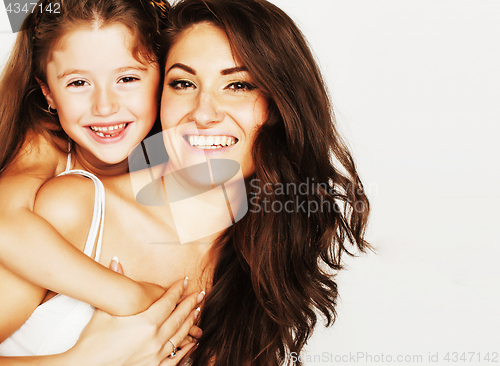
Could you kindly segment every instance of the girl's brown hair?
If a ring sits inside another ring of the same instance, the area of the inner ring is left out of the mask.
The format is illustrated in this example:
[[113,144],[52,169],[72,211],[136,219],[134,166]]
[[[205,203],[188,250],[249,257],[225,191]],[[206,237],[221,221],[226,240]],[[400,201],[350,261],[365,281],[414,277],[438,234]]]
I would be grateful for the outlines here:
[[41,133],[50,139],[51,135],[65,137],[57,117],[47,112],[47,103],[42,93],[37,79],[46,83],[46,68],[52,49],[62,37],[74,28],[82,25],[104,27],[117,21],[128,27],[135,41],[131,48],[134,57],[145,62],[156,62],[160,59],[162,51],[159,44],[160,30],[166,26],[166,16],[170,5],[165,1],[131,0],[40,0],[25,20],[17,37],[13,50],[0,78],[0,167],[0,174],[18,153],[29,132]]
[[[248,194],[253,200],[245,217],[223,233],[212,248],[218,257],[211,290],[206,298],[199,324],[204,333],[192,356],[194,365],[279,365],[292,363],[291,353],[299,354],[317,324],[317,312],[324,317],[328,326],[335,322],[337,291],[334,273],[342,268],[341,255],[368,250],[369,244],[363,239],[369,211],[369,204],[350,153],[336,130],[331,104],[319,70],[304,37],[291,19],[281,10],[265,0],[184,0],[173,6],[171,13],[172,29],[164,36],[169,47],[173,45],[187,28],[201,22],[209,22],[225,31],[236,59],[247,67],[255,83],[268,98],[268,118],[258,132],[253,148],[255,172],[247,181]],[[271,203],[266,211],[263,200]]]

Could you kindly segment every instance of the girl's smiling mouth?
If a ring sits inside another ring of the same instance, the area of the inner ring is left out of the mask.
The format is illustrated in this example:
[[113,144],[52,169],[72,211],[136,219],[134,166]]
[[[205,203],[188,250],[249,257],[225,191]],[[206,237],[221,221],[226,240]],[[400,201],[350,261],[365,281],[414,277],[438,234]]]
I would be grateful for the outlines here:
[[110,138],[118,136],[121,133],[126,129],[129,124],[130,123],[120,123],[115,125],[97,126],[89,126],[89,129],[95,133],[98,136],[102,138]]

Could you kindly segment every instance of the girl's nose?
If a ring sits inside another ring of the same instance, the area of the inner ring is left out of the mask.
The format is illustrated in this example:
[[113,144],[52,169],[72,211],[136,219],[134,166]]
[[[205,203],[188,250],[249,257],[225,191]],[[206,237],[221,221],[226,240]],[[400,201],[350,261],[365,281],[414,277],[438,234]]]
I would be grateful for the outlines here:
[[115,93],[111,90],[105,89],[98,89],[95,94],[94,102],[93,104],[92,111],[94,115],[104,117],[111,115],[115,113],[119,110],[119,107]]

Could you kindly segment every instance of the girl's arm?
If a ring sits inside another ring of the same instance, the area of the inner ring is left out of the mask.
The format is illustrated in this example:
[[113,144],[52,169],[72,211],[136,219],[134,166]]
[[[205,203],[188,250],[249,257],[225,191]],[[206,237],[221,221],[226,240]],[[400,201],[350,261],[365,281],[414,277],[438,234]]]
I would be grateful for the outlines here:
[[[58,152],[56,148],[46,141],[39,139],[26,145],[13,163],[0,175],[0,264],[17,275],[39,286],[84,301],[113,315],[128,315],[135,314],[149,307],[164,292],[157,286],[148,284],[138,283],[111,271],[97,263],[82,253],[61,236],[48,222],[33,212],[35,197],[41,185],[54,176],[64,159],[64,155]],[[11,302],[22,303],[22,299],[15,292],[10,294]]]
[[35,309],[42,301],[47,291],[24,280],[6,269],[0,265],[0,343],[10,336],[16,330],[27,320]]
[[142,366],[151,365],[172,366],[177,364],[195,344],[193,343],[185,344],[173,359],[166,358],[173,350],[168,340],[179,346],[190,330],[199,328],[193,326],[197,313],[194,309],[199,302],[199,294],[195,293],[187,297],[176,306],[180,300],[185,288],[182,280],[176,283],[158,300],[146,311],[134,316],[122,317],[115,317],[98,310],[82,333],[81,337],[73,348],[62,354],[43,356],[15,357],[0,357],[0,366],[85,366],[89,365],[98,366]]

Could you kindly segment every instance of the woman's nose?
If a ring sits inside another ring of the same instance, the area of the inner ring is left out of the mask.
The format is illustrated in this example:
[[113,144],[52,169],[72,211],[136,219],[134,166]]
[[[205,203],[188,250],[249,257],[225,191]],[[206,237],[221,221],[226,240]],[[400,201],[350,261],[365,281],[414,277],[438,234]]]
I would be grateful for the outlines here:
[[197,97],[194,107],[191,113],[191,119],[198,124],[203,125],[208,125],[215,124],[221,121],[224,117],[224,113],[220,110],[220,106],[215,95],[212,93],[200,93]]
[[115,113],[119,110],[119,105],[115,93],[111,90],[102,88],[95,91],[93,106],[92,111],[94,115],[103,117],[111,115]]

